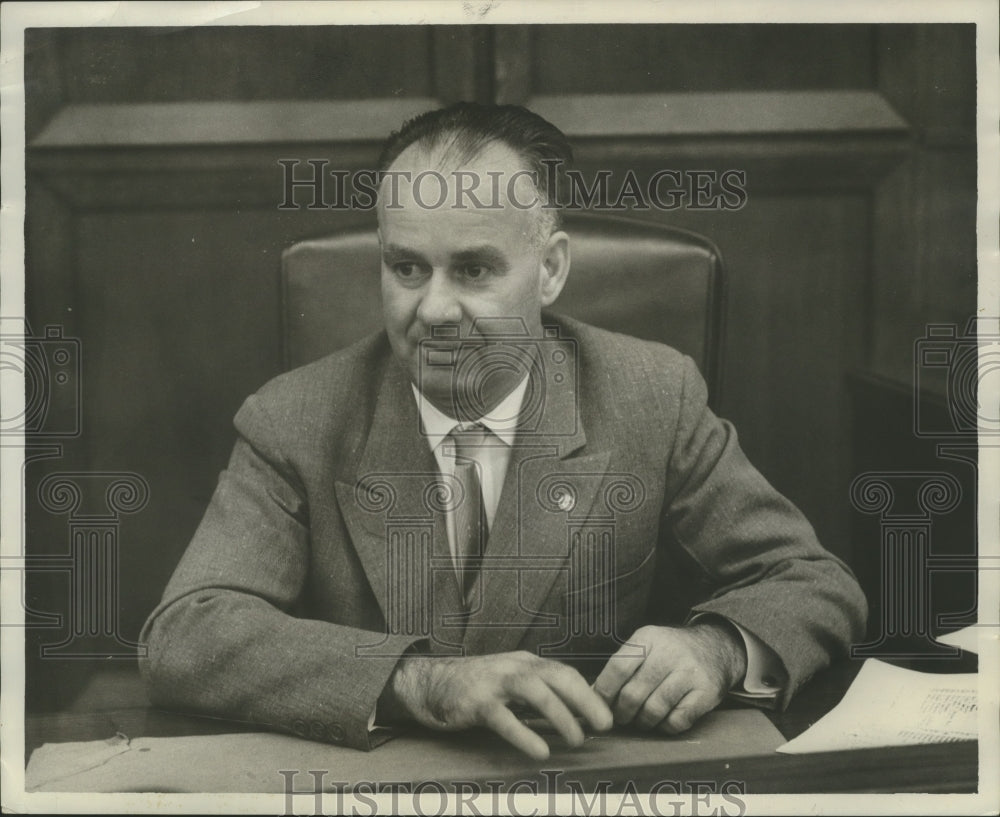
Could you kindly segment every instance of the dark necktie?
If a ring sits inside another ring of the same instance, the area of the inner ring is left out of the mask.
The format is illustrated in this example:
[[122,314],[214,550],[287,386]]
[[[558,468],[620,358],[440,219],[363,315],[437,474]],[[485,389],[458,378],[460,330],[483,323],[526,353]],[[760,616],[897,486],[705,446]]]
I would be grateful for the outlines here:
[[460,424],[447,436],[452,445],[446,447],[445,453],[455,458],[455,477],[461,488],[461,498],[453,507],[456,558],[460,585],[463,597],[467,601],[478,570],[478,559],[482,556],[487,530],[487,525],[478,464],[473,457],[484,444],[489,433],[487,429],[477,424]]

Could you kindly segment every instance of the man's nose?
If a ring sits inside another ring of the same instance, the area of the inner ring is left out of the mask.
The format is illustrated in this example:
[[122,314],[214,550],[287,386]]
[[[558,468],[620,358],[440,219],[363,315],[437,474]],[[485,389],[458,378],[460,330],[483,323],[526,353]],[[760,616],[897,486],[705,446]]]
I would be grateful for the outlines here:
[[454,284],[444,270],[434,270],[422,293],[422,297],[417,310],[417,316],[424,325],[429,327],[437,324],[460,323],[462,316],[462,310]]

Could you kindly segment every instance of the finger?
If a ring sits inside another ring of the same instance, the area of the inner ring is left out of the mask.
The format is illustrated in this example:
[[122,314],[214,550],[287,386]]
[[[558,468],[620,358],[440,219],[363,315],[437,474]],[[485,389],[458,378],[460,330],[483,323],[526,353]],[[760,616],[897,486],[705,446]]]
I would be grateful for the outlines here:
[[591,728],[598,731],[608,731],[613,725],[613,715],[607,703],[586,681],[578,671],[568,666],[554,662],[543,674],[543,679],[571,710],[584,718]]
[[608,661],[594,683],[593,688],[608,704],[613,703],[624,685],[641,666],[648,651],[648,646],[642,656],[629,655],[625,653],[626,647],[633,651],[635,644],[629,644],[619,649]]
[[647,652],[646,659],[638,670],[621,689],[613,707],[615,721],[620,724],[631,723],[653,693],[663,682],[670,673],[673,663],[665,661],[662,654],[655,656]]
[[519,750],[537,760],[546,760],[549,756],[549,748],[546,742],[536,733],[523,724],[506,706],[498,705],[486,713],[483,719],[483,725],[490,729]]
[[519,698],[533,707],[563,738],[571,746],[579,746],[584,740],[583,732],[575,717],[559,696],[538,676],[521,677],[514,690]]
[[699,718],[712,709],[715,703],[710,695],[701,690],[692,690],[683,697],[671,711],[660,727],[669,734],[677,734],[687,731]]
[[692,686],[684,673],[675,671],[669,674],[649,695],[634,718],[634,724],[641,729],[651,729],[660,725],[688,692],[692,691]]

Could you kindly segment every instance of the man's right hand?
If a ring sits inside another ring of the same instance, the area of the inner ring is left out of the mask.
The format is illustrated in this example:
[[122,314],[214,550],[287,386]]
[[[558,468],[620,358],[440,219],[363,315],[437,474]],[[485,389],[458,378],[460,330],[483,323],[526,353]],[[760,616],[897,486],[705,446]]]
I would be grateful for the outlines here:
[[609,707],[576,670],[555,660],[541,658],[526,651],[471,657],[454,657],[409,655],[400,660],[380,701],[380,714],[384,709],[390,717],[404,717],[434,729],[459,730],[475,727],[488,727],[522,751],[539,761],[549,758],[549,748],[544,739],[518,718],[511,710],[510,705],[533,708],[572,747],[579,746],[585,737],[576,716],[598,731],[606,731],[613,726],[613,716]]

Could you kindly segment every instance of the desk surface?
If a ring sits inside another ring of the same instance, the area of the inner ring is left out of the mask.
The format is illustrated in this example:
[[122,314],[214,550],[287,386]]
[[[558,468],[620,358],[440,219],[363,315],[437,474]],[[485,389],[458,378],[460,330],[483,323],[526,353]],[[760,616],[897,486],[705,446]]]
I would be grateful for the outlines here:
[[[978,745],[974,742],[966,742],[794,755],[777,754],[680,763],[665,770],[662,765],[586,769],[575,776],[582,782],[612,781],[611,791],[621,790],[629,780],[639,791],[663,779],[666,770],[674,780],[742,781],[748,794],[792,793],[871,792],[975,792],[978,787]],[[259,726],[161,711],[147,704],[134,666],[124,665],[100,671],[67,712],[28,714],[25,725],[26,756],[44,743],[99,740],[122,733],[132,737],[157,737],[220,734],[260,730]],[[787,740],[797,736],[837,704],[861,667],[861,661],[842,662],[817,675],[797,696],[786,712],[767,715]],[[975,656],[964,656],[962,660],[915,668],[969,672],[975,670]],[[541,778],[541,768],[527,757],[523,769],[517,772],[517,779]]]

